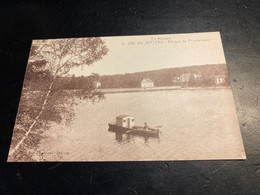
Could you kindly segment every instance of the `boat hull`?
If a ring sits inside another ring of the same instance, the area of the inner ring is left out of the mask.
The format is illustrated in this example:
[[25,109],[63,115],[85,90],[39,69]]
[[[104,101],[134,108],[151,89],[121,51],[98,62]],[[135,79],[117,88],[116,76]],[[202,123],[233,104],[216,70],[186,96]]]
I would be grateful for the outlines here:
[[118,133],[132,135],[136,136],[153,137],[159,137],[159,131],[158,129],[154,129],[150,128],[147,130],[145,130],[139,127],[140,126],[135,126],[132,128],[122,127],[118,125],[110,123],[109,124],[109,131],[115,132]]

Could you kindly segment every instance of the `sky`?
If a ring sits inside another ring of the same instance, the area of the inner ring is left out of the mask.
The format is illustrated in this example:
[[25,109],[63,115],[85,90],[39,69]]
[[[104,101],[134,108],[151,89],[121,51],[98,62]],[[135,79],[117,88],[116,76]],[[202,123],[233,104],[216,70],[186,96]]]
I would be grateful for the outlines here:
[[218,32],[213,32],[209,33],[200,33],[178,34],[151,35],[135,36],[102,37],[109,51],[107,55],[103,57],[100,61],[96,62],[89,66],[83,65],[77,68],[72,69],[69,74],[77,76],[87,76],[93,73],[97,73],[100,75],[106,75],[121,74],[161,69],[186,66],[212,64],[221,64],[225,63],[225,59],[222,45],[220,35]]

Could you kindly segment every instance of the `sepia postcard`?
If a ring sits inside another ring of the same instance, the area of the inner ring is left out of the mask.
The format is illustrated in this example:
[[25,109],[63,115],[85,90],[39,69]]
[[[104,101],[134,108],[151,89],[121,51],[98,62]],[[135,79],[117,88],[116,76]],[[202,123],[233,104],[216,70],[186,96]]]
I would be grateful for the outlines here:
[[31,48],[8,158],[8,162],[81,161],[149,161],[242,159],[246,158],[231,88],[221,40],[219,31],[206,33],[174,34],[131,36],[99,37],[33,40]]

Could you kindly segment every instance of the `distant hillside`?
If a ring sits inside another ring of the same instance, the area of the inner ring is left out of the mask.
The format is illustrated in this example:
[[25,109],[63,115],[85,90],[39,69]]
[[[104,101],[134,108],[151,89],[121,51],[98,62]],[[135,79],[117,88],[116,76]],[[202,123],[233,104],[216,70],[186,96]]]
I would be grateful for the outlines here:
[[[225,64],[216,64],[212,65],[204,65],[184,67],[171,68],[141,72],[121,74],[111,75],[98,76],[97,74],[93,74],[90,76],[85,76],[75,77],[74,75],[69,77],[58,77],[52,89],[85,89],[90,90],[91,88],[95,88],[95,83],[100,82],[101,84],[100,88],[139,88],[143,79],[148,78],[154,82],[154,86],[157,87],[167,86],[180,85],[180,82],[174,82],[184,74],[188,74],[189,76],[188,82],[184,83],[186,84],[181,87],[203,87],[214,86],[216,85],[215,80],[215,75],[224,75],[226,81],[221,83],[218,85],[225,86],[229,85],[229,81],[227,78],[227,72]],[[49,72],[34,72],[30,71],[32,72],[27,72],[26,79],[24,85],[25,88],[32,90],[44,90],[48,89],[49,84],[53,77]],[[194,77],[199,74],[199,77]]]
[[[121,74],[111,75],[100,76],[98,80],[102,83],[100,88],[133,88],[140,87],[141,81],[145,78],[151,79],[154,83],[154,87],[167,86],[171,86],[175,84],[173,81],[175,77],[179,77],[183,74],[189,73],[192,75],[189,82],[195,82],[189,85],[204,86],[210,86],[214,85],[214,75],[223,75],[227,76],[226,64],[215,64],[213,65],[203,65],[184,67],[171,68],[156,70],[141,72]],[[198,80],[194,79],[193,76],[194,74],[202,76]]]

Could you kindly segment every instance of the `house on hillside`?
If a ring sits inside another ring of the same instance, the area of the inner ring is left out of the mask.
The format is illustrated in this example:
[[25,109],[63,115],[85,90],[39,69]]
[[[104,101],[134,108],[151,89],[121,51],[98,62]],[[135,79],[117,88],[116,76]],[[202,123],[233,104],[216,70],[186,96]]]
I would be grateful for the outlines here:
[[99,88],[101,85],[101,83],[97,81],[93,83],[93,84],[95,88]]
[[219,85],[225,82],[225,77],[227,76],[223,75],[216,75],[214,76],[215,84],[218,85]]
[[190,80],[191,74],[189,73],[184,73],[186,74],[182,74],[180,77],[181,86],[183,87],[188,86],[188,84]]
[[193,75],[195,79],[199,79],[203,77],[202,76],[201,74],[193,74]]
[[150,88],[154,87],[154,83],[151,79],[147,78],[144,78],[141,82],[141,88]]

